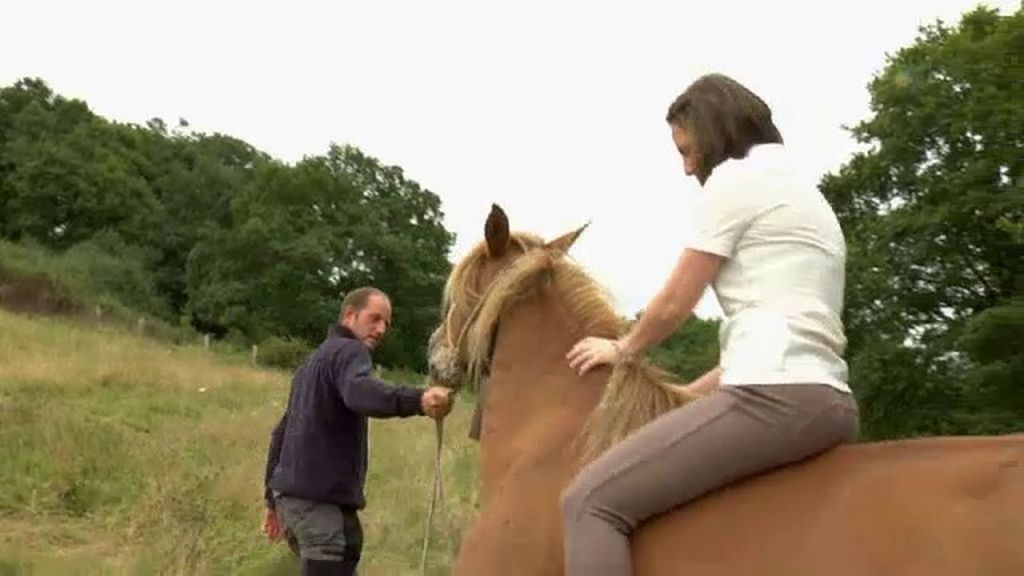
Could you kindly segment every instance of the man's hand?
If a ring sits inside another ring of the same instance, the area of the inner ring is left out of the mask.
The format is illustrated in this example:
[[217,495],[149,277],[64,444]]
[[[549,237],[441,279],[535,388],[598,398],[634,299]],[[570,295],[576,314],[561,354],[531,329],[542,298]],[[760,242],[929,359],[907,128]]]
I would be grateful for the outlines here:
[[277,516],[274,510],[267,508],[265,517],[262,528],[267,537],[270,542],[275,542],[281,538],[281,527]]
[[451,408],[450,390],[446,388],[438,386],[432,386],[425,391],[421,398],[422,407],[425,414],[435,419],[442,419],[450,412]]

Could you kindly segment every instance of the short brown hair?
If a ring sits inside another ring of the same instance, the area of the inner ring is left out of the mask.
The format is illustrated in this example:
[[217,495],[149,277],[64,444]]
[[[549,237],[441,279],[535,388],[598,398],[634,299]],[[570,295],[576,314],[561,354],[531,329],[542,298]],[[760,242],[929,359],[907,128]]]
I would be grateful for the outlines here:
[[666,121],[686,130],[694,141],[698,158],[697,176],[702,185],[717,165],[729,158],[743,159],[753,145],[764,143],[782,143],[782,136],[772,120],[771,110],[763,100],[750,90],[730,77],[718,73],[701,76],[673,101],[667,112]]
[[370,286],[364,286],[355,289],[347,293],[344,297],[341,306],[342,315],[346,309],[350,307],[354,308],[357,312],[365,308],[370,297],[375,294],[387,298],[387,294],[377,288]]

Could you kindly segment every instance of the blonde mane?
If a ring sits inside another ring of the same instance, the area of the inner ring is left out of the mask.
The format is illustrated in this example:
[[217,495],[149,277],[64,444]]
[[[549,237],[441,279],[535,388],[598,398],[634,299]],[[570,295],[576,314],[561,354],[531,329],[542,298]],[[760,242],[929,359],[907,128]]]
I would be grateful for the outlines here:
[[[464,368],[463,374],[472,386],[479,386],[484,378],[491,359],[492,338],[501,315],[515,304],[536,295],[543,287],[548,287],[563,300],[585,335],[609,338],[619,337],[628,324],[616,314],[605,289],[591,278],[579,265],[565,258],[561,251],[547,247],[538,236],[516,232],[511,239],[523,252],[502,269],[484,293],[478,293],[475,288],[486,258],[486,244],[479,244],[453,271],[445,287],[444,298],[445,321],[441,328],[447,336],[447,348]],[[630,360],[614,365],[602,397],[583,429],[584,459],[589,460],[639,427],[667,411],[695,398],[678,388],[679,378],[644,360]],[[458,334],[452,334],[452,326],[461,326]]]

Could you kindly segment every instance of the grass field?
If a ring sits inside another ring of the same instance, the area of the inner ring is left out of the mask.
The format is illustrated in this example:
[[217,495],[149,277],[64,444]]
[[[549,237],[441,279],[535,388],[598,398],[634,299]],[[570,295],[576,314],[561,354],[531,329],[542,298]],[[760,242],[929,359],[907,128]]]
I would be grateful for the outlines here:
[[[287,398],[290,373],[253,368],[244,358],[208,352],[200,346],[174,346],[134,336],[120,329],[96,327],[50,318],[0,313],[0,576],[19,574],[239,574],[272,575],[298,573],[285,544],[270,545],[261,534],[263,473],[269,434]],[[434,423],[425,417],[400,420],[371,420],[371,465],[367,489],[368,507],[362,514],[366,540],[361,575],[417,575],[433,477]],[[466,438],[471,407],[464,398],[445,422],[443,507],[435,513],[429,573],[445,575],[461,529],[472,515],[476,499],[477,445]],[[385,378],[421,384],[422,376],[384,373]]]

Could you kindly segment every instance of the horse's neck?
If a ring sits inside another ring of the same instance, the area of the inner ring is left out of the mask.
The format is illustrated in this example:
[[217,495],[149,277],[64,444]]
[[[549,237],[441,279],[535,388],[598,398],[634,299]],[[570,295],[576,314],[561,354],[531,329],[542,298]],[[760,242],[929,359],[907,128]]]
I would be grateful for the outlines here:
[[582,335],[579,325],[559,298],[544,288],[538,295],[522,302],[503,314],[494,349],[484,406],[481,440],[481,470],[484,495],[511,476],[538,475],[558,487],[575,468],[579,453],[578,435],[587,416],[597,403],[607,377],[606,369],[597,370],[580,379],[569,367],[564,355]]

